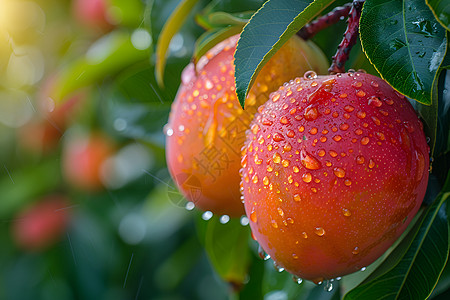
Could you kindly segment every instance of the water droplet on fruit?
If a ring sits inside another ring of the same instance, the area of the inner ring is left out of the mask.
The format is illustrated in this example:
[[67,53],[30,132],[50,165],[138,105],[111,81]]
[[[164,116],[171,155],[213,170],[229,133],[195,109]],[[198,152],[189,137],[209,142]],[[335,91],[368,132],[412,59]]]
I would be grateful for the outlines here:
[[211,211],[207,211],[202,214],[202,219],[206,221],[210,220],[213,216],[213,213]]
[[338,135],[337,135],[333,137],[333,140],[337,142],[339,142],[342,138],[342,136]]
[[284,138],[282,134],[276,132],[276,133],[273,134],[273,137],[272,137],[275,142],[279,142],[283,140],[284,140]]
[[311,182],[312,178],[312,175],[310,173],[306,173],[302,175],[302,180],[306,183],[307,183]]
[[168,124],[166,124],[163,129],[165,135],[169,137],[173,135],[174,131]]
[[294,173],[299,173],[299,168],[297,166],[293,166],[293,169]]
[[299,194],[295,194],[293,197],[294,201],[299,202],[301,201],[301,198]]
[[304,114],[304,118],[308,121],[312,121],[317,119],[319,115],[319,113],[317,109],[317,107],[310,105],[305,110]]
[[335,167],[337,168],[333,168],[335,169],[333,170],[335,175],[339,178],[343,178],[345,175],[345,170],[339,167]]
[[290,163],[290,161],[285,159],[283,160],[282,161],[282,166],[284,167],[288,167]]
[[273,162],[277,164],[281,162],[281,157],[279,153],[274,153],[273,158]]
[[367,95],[366,94],[364,91],[360,90],[355,94],[359,97],[363,97]]
[[292,278],[294,282],[298,284],[302,284],[303,280],[303,279],[295,275],[293,275]]
[[324,286],[324,290],[328,292],[331,292],[333,289],[333,285],[331,281],[329,280],[327,280],[325,285]]
[[195,208],[195,204],[194,203],[189,201],[189,202],[186,203],[185,209],[189,211],[191,211]]
[[287,117],[286,116],[282,116],[280,119],[280,123],[284,125],[288,124],[289,123]]
[[240,219],[240,224],[243,226],[247,226],[249,224],[249,220],[246,216],[242,216]]
[[274,95],[272,99],[273,102],[277,102],[280,98],[280,94],[278,93]]
[[352,254],[356,255],[359,254],[360,250],[359,251],[359,247],[356,247],[352,250]]
[[349,209],[343,208],[342,211],[343,215],[347,217],[350,217],[351,215],[351,211]]
[[278,225],[276,221],[275,220],[271,220],[271,224],[273,228],[277,229],[278,227]]
[[341,124],[339,128],[344,131],[346,131],[349,127],[350,126],[346,123],[342,123],[344,124]]
[[279,265],[274,261],[273,263],[274,267],[277,271],[277,272],[281,272],[280,273],[284,271],[284,268]]
[[363,137],[361,140],[361,144],[363,145],[367,145],[368,144],[370,140],[369,137],[365,136],[367,137]]
[[270,259],[270,255],[269,255],[265,252],[261,246],[260,244],[258,247],[258,253],[261,259],[265,260],[265,261],[269,259]]
[[359,270],[362,272],[364,272],[366,269],[366,267],[364,267]]
[[305,240],[306,238],[307,240],[308,236],[306,232],[302,232],[302,236]]
[[300,155],[301,164],[306,168],[312,170],[316,170],[321,168],[321,165],[319,161],[311,155],[304,150],[302,148]]
[[368,105],[371,105],[376,107],[380,107],[382,106],[382,102],[378,97],[374,96],[372,96],[368,101]]
[[250,214],[250,220],[255,223],[257,222],[257,217],[256,212],[257,211],[253,210],[252,211]]
[[230,218],[228,215],[222,215],[219,220],[221,224],[225,224],[229,222]]
[[369,161],[369,168],[371,169],[375,167],[375,163],[371,158]]
[[344,180],[344,184],[347,186],[351,186],[352,183],[350,179],[349,180],[348,178]]
[[269,179],[266,175],[263,179],[263,183],[265,186],[269,185]]
[[316,227],[314,231],[316,235],[320,236],[321,237],[325,235],[325,230],[321,227]]
[[284,212],[281,208],[277,208],[278,213],[280,216],[284,216]]
[[318,77],[316,72],[312,71],[308,71],[304,73],[303,78],[306,80],[310,80],[314,79]]

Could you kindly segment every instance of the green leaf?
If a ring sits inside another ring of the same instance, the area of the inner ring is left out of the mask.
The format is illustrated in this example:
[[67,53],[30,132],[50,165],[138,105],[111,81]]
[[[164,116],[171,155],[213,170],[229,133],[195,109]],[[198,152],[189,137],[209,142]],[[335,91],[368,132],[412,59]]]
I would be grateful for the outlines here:
[[443,26],[448,30],[450,31],[450,2],[443,0],[426,0],[427,5],[429,6],[436,18],[441,24]]
[[432,101],[433,84],[437,77],[438,71],[446,52],[447,44],[446,31],[435,19],[430,10],[422,0],[401,1],[395,0],[368,0],[364,5],[360,22],[360,35],[363,49],[369,59],[384,79],[399,92],[426,105],[430,105]]
[[241,225],[239,219],[231,219],[227,224],[221,224],[219,217],[215,216],[208,221],[205,233],[205,248],[211,262],[215,269],[222,279],[234,286],[241,286],[245,280],[248,272],[250,257],[248,242],[250,236],[249,227]]
[[269,0],[253,15],[251,19],[244,28],[237,46],[235,54],[235,66],[236,90],[241,106],[244,107],[245,100],[246,96],[258,74],[264,65],[276,52],[291,37],[302,27],[317,15],[329,5],[335,1],[333,0]]
[[[449,245],[449,236],[447,218],[445,212],[441,207],[450,195],[450,191],[446,193],[441,193],[434,202],[428,209],[426,214],[420,224],[420,228],[412,241],[411,245],[402,258],[395,266],[386,273],[378,277],[374,280],[364,283],[351,291],[345,296],[344,300],[359,299],[426,299],[431,293],[436,284],[445,265],[448,257]],[[413,229],[410,233],[414,233]]]
[[55,88],[51,92],[52,98],[57,101],[62,101],[66,96],[80,88],[88,86],[99,82],[108,77],[137,62],[148,59],[150,54],[151,38],[150,34],[143,29],[138,29],[131,34],[123,31],[116,31],[102,37],[92,45],[84,56],[64,67],[57,78],[55,84]]
[[239,25],[234,26],[230,26],[223,28],[216,28],[206,32],[201,36],[200,36],[195,45],[194,53],[193,57],[195,63],[213,47],[220,42],[232,36],[241,32],[243,26]]
[[254,11],[249,11],[251,12],[231,13],[221,12],[217,12],[211,13],[208,17],[209,21],[211,24],[220,25],[240,25],[243,27],[249,20],[254,13]]
[[1,178],[0,183],[0,189],[2,192],[2,201],[0,201],[0,219],[10,218],[18,211],[29,203],[39,200],[38,198],[44,194],[52,192],[60,186],[62,179],[60,172],[60,160],[51,159],[49,160],[40,162],[38,165],[32,166],[22,169],[12,170],[10,174]]
[[156,48],[156,67],[155,69],[157,81],[160,87],[164,86],[163,78],[165,65],[166,65],[167,51],[173,36],[178,32],[195,5],[199,0],[183,0],[176,8],[167,21],[164,26],[159,36]]
[[[179,80],[171,80],[167,82],[167,89],[161,90],[158,86],[154,74],[154,69],[149,65],[127,71],[121,74],[110,88],[103,106],[103,114],[108,126],[115,131],[118,135],[128,138],[143,140],[159,146],[163,147],[164,143],[164,138],[162,128],[167,122],[173,97],[178,87]],[[175,65],[169,63],[167,70],[172,72]],[[117,127],[117,120],[124,125]]]

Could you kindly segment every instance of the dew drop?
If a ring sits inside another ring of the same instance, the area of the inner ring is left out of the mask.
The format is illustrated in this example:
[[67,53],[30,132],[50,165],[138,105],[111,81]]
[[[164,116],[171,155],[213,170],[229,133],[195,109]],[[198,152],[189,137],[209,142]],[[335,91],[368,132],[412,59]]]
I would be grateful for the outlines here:
[[281,162],[281,157],[279,153],[274,153],[273,158],[273,162],[277,164]]
[[294,173],[299,173],[299,168],[297,166],[293,166],[293,169]]
[[299,202],[301,201],[301,198],[299,194],[295,194],[293,198],[294,198],[294,201]]
[[345,170],[339,167],[335,167],[337,168],[333,168],[335,169],[333,170],[336,177],[337,176],[339,178],[343,178],[345,175]]
[[376,107],[380,107],[382,106],[382,102],[378,97],[374,96],[372,96],[368,101],[368,105],[371,105]]
[[352,250],[352,254],[356,255],[359,254],[360,251],[358,247],[356,247]]
[[323,157],[326,153],[324,149],[320,149],[318,152],[318,155],[321,157]]
[[355,108],[354,107],[350,105],[346,105],[344,108],[345,111],[349,112],[353,112]]
[[269,126],[273,124],[273,122],[265,118],[262,120],[262,124],[266,126]]
[[240,219],[240,224],[243,226],[247,226],[249,224],[249,220],[246,216],[242,216]]
[[333,158],[338,156],[338,153],[336,151],[332,150],[329,151],[330,156],[334,157]]
[[366,117],[366,113],[362,111],[360,111],[357,113],[357,117],[361,119],[365,118]]
[[366,94],[364,91],[360,90],[355,94],[359,97],[363,97],[367,95]]
[[284,140],[284,138],[282,134],[276,132],[276,133],[273,134],[273,137],[272,137],[275,142],[279,142],[283,140]]
[[361,140],[361,144],[363,145],[367,145],[368,144],[370,140],[369,137],[363,137]]
[[280,273],[284,271],[284,268],[279,265],[274,261],[274,263],[273,261],[274,267],[277,271],[278,272]]
[[189,211],[192,211],[195,207],[195,206],[194,202],[190,202],[190,201],[186,203],[185,209]]
[[319,113],[316,107],[309,105],[305,110],[304,114],[304,118],[308,121],[312,121],[317,119],[319,115]]
[[328,292],[331,292],[333,289],[333,285],[331,281],[329,280],[327,280],[325,285],[324,286],[324,290]]
[[312,71],[308,71],[304,73],[303,78],[306,80],[310,80],[314,79],[318,77],[316,72]]
[[258,247],[258,253],[261,259],[265,260],[265,261],[269,259],[270,259],[270,255],[267,254],[261,246],[260,244]]
[[344,123],[340,125],[340,129],[344,131],[346,131],[349,127],[350,126],[346,123]]
[[294,274],[292,278],[294,282],[298,284],[302,284],[303,280],[303,279],[295,275]]
[[207,211],[202,214],[202,219],[206,221],[210,220],[213,216],[213,213],[211,211]]
[[350,209],[344,208],[342,210],[343,215],[347,217],[350,217],[351,215],[351,211],[349,210]]
[[263,179],[263,183],[265,186],[269,185],[269,179],[266,175]]
[[286,116],[282,116],[280,119],[280,123],[284,125],[288,124],[289,122]]
[[363,272],[366,270],[366,267],[363,267],[363,269],[362,267],[360,271]]
[[219,220],[221,224],[225,224],[229,222],[230,221],[230,217],[227,215],[222,215]]
[[316,170],[321,168],[321,165],[319,161],[311,155],[304,150],[302,150],[300,154],[300,155],[301,164],[306,168],[312,170]]
[[321,227],[316,227],[314,231],[316,235],[320,236],[321,237],[325,235],[325,230]]
[[258,183],[258,178],[256,174],[252,177],[252,181],[254,184]]
[[379,87],[379,84],[377,82],[373,81],[371,82],[371,86],[375,87]]
[[302,236],[305,240],[306,238],[307,240],[308,236],[306,232],[302,232]]
[[287,152],[291,151],[292,147],[288,142],[283,148],[284,151]]
[[312,175],[310,173],[306,173],[302,175],[302,180],[306,183],[307,183],[311,182],[312,178]]
[[278,93],[274,95],[272,99],[273,102],[277,102],[280,98],[280,94]]
[[351,186],[352,183],[350,179],[346,179],[345,178],[344,183],[346,186]]
[[370,169],[374,168],[375,167],[375,163],[371,158],[369,161],[369,165],[368,165]]
[[278,213],[280,216],[284,216],[284,212],[281,208],[277,208]]
[[277,229],[278,227],[278,225],[276,221],[275,220],[271,220],[271,224],[273,228]]
[[342,136],[338,135],[337,135],[333,137],[333,140],[337,142],[339,142],[342,138]]
[[168,124],[166,124],[163,129],[165,134],[165,135],[169,137],[173,135],[174,131]]

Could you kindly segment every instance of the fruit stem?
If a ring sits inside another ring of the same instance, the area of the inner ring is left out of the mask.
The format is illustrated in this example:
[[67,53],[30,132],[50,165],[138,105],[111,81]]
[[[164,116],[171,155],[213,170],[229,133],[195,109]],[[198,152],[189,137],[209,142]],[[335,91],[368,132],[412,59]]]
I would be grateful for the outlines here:
[[320,17],[304,26],[297,34],[297,35],[305,40],[312,38],[315,34],[328,27],[336,23],[349,15],[350,10],[353,4],[352,3],[348,3],[342,6],[337,7],[325,15]]
[[349,59],[349,54],[352,48],[356,43],[358,35],[359,27],[359,22],[363,5],[366,0],[354,0],[349,15],[347,22],[348,24],[343,39],[338,47],[336,54],[333,56],[333,60],[332,64],[328,70],[329,74],[344,73],[345,71],[345,62]]

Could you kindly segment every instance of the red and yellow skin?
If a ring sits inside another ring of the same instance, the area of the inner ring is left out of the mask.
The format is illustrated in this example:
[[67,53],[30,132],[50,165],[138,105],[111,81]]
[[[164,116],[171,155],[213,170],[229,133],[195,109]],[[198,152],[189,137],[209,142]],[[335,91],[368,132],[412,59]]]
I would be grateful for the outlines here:
[[317,77],[311,73],[292,81],[272,94],[269,101],[260,108],[248,131],[246,145],[243,151],[242,171],[242,182],[246,213],[249,218],[253,236],[276,263],[298,277],[318,282],[352,273],[370,264],[383,254],[402,234],[419,209],[427,187],[429,163],[429,151],[422,125],[410,103],[381,79],[372,75],[357,72]]
[[[198,65],[189,64],[182,73],[182,83],[172,107],[166,131],[166,154],[169,171],[183,194],[198,207],[203,210],[208,210],[216,214],[226,214],[233,217],[241,216],[244,212],[243,205],[240,198],[239,173],[241,156],[240,152],[245,140],[245,133],[259,105],[267,101],[271,92],[291,78],[301,75],[307,70],[315,70],[319,72],[326,72],[327,62],[321,51],[311,43],[294,36],[281,48],[262,69],[247,97],[245,111],[241,108],[236,95],[235,86],[233,56],[239,36],[236,35],[218,44],[199,60]],[[177,178],[189,178],[192,175],[202,185],[196,188],[200,193],[191,193],[189,182],[177,182]]]

